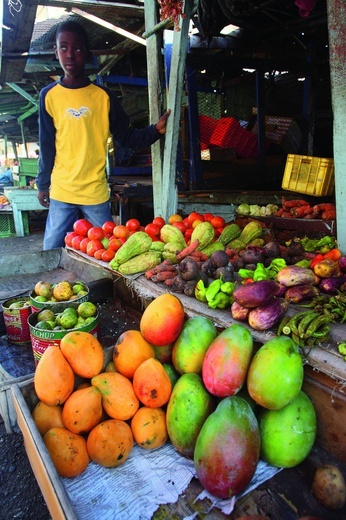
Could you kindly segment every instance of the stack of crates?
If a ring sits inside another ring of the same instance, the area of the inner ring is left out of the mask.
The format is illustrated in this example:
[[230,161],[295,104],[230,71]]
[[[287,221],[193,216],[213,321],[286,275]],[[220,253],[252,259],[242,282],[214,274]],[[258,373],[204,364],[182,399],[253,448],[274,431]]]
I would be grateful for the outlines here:
[[288,154],[282,184],[282,188],[286,190],[314,196],[325,196],[332,195],[334,191],[334,160],[330,158],[323,158],[300,155]]

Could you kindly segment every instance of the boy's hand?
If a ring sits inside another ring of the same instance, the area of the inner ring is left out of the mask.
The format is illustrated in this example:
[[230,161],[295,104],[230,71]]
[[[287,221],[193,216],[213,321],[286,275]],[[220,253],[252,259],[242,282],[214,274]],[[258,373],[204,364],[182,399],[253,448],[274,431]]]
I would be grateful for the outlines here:
[[38,191],[38,193],[37,195],[40,205],[44,207],[49,208],[49,192],[42,191]]
[[161,134],[165,134],[166,132],[166,123],[171,111],[172,110],[168,109],[167,110],[164,115],[160,118],[156,125],[156,130]]

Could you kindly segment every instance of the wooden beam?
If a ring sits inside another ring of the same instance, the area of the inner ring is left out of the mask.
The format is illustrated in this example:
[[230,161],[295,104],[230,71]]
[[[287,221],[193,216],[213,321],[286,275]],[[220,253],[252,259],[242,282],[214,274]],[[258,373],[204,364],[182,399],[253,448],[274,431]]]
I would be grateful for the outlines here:
[[346,14],[346,6],[344,0],[327,0],[329,38],[331,87],[333,116],[333,139],[334,153],[335,175],[335,189],[337,221],[337,232],[338,246],[345,255],[346,253],[346,207],[345,203],[346,189],[346,178],[345,174],[346,166],[346,152],[345,148],[346,136],[346,115],[345,92],[346,58],[346,30],[345,23],[340,23],[341,20],[345,20]]
[[169,83],[168,88],[168,106],[171,110],[171,114],[167,122],[167,128],[164,151],[162,193],[162,205],[165,218],[177,212],[177,196],[176,175],[177,150],[180,124],[182,93],[185,71],[189,27],[193,4],[193,0],[185,0],[184,7],[184,11],[185,17],[180,19],[179,31],[175,30],[173,37],[172,54]]
[[[144,4],[145,10],[145,24],[146,32],[150,34],[147,40],[146,50],[147,56],[148,92],[149,104],[149,111],[150,121],[152,124],[156,123],[161,115],[163,106],[161,81],[162,71],[162,59],[161,52],[162,32],[152,32],[153,27],[157,26],[157,19],[158,9],[156,0],[145,0]],[[163,163],[162,154],[163,144],[162,139],[152,145],[151,149],[152,161],[153,200],[154,210],[154,216],[161,216],[166,219],[167,216],[162,205],[162,173]]]

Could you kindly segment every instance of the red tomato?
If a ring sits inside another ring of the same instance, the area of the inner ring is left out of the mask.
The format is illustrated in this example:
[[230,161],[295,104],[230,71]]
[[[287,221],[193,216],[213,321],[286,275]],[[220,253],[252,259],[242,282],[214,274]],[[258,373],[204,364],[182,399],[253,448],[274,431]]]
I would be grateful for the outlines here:
[[161,229],[165,224],[166,223],[164,218],[160,216],[158,216],[153,219],[152,223],[159,227]]
[[177,221],[175,222],[173,222],[172,226],[176,227],[184,234],[186,230],[187,229],[185,224],[183,223],[185,222],[181,222]]
[[130,235],[130,230],[124,225],[116,225],[113,230],[113,235],[117,238],[128,238]]
[[225,221],[223,217],[219,216],[215,216],[210,222],[212,226],[216,229],[224,227],[225,223]]
[[95,251],[94,255],[93,255],[96,260],[102,260],[102,256],[105,251],[106,253],[106,249],[99,249]]
[[122,243],[120,244],[124,244],[127,240],[127,238],[123,237],[119,237],[118,240]]
[[100,227],[92,227],[88,230],[87,235],[90,240],[101,240],[104,238],[105,234],[104,230]]
[[143,226],[141,225],[138,229],[137,231],[145,231],[145,226]]
[[106,250],[102,253],[102,257],[101,257],[103,261],[108,262],[109,262],[113,259],[115,255],[115,251],[109,249],[107,250]]
[[112,250],[115,252],[121,247],[122,243],[120,240],[114,237],[110,240],[109,241],[107,250]]
[[87,248],[86,252],[88,256],[94,257],[95,252],[100,249],[104,249],[102,242],[99,240],[89,240],[91,241],[87,244]]
[[217,238],[221,235],[223,228],[219,228],[215,229],[214,227],[214,237]]
[[188,218],[189,222],[192,223],[197,220],[201,221],[202,223],[204,220],[204,216],[201,214],[195,211],[194,211],[190,213],[187,218]]
[[112,221],[106,221],[102,226],[102,228],[106,235],[107,234],[113,234],[113,231],[116,224]]
[[145,226],[145,231],[148,235],[153,236],[159,236],[160,234],[160,228],[156,225],[152,223],[150,223]]
[[204,213],[204,220],[210,222],[211,222],[211,221],[214,217],[215,216],[211,213]]
[[198,225],[202,223],[202,221],[198,219],[197,219],[195,220],[194,220],[192,224],[192,228],[195,229]]
[[88,230],[93,226],[90,222],[85,219],[80,219],[76,221],[75,221],[73,225],[73,230],[80,235],[87,236]]
[[79,234],[73,231],[72,231],[67,233],[64,239],[65,245],[69,247],[72,247],[72,240],[75,236],[79,236],[77,235]]
[[80,250],[80,244],[84,237],[85,236],[80,235],[76,235],[76,236],[72,238],[72,240],[71,244],[72,248],[77,249],[75,250]]
[[186,230],[184,234],[185,241],[191,240],[190,239],[193,231],[193,228],[191,227],[187,229]]
[[138,219],[132,218],[127,221],[125,225],[130,231],[135,231],[139,229],[140,225],[140,223]]
[[81,252],[86,253],[87,246],[90,241],[91,240],[87,237],[84,237],[80,243],[80,247],[79,248]]
[[188,220],[188,217],[185,217],[183,220],[184,225],[185,223],[186,229],[187,229],[192,227],[192,223]]

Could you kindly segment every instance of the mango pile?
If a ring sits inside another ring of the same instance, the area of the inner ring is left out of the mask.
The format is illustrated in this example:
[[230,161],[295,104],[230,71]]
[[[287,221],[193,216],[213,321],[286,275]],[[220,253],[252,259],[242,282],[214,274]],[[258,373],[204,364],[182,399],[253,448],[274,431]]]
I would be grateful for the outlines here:
[[187,318],[182,303],[176,295],[167,293],[157,297],[147,306],[141,317],[138,330],[127,330],[115,339],[111,360],[106,363],[102,344],[88,332],[71,331],[63,338],[59,346],[49,346],[40,359],[34,377],[34,386],[38,401],[33,411],[34,420],[59,474],[71,478],[82,473],[91,461],[111,469],[125,463],[135,443],[143,450],[158,449],[169,441],[181,455],[194,461],[197,475],[202,485],[211,493],[220,498],[229,498],[242,492],[251,481],[260,458],[277,467],[293,467],[306,458],[312,448],[316,434],[316,415],[311,401],[302,390],[303,376],[303,362],[296,344],[286,335],[268,341],[256,351],[250,331],[239,322],[219,332],[209,318],[198,316]]

